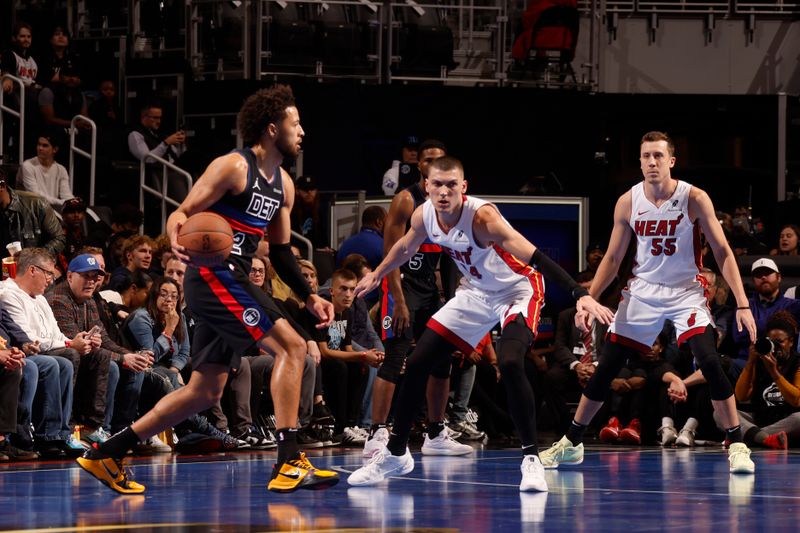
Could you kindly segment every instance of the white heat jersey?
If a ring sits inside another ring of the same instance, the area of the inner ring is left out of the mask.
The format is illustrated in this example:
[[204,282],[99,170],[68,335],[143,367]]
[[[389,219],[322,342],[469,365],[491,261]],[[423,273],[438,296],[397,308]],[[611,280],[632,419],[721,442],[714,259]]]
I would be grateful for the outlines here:
[[489,202],[465,194],[462,212],[458,222],[449,232],[444,233],[437,220],[436,211],[429,198],[423,205],[423,220],[430,242],[441,246],[443,252],[447,253],[453,259],[464,276],[462,281],[481,290],[493,292],[503,290],[522,280],[533,284],[543,291],[544,281],[541,275],[524,261],[517,258],[496,244],[486,248],[478,247],[473,234],[473,220],[478,209]]
[[678,286],[694,280],[699,273],[701,265],[699,227],[690,220],[688,209],[689,198],[692,186],[686,182],[678,181],[676,190],[669,200],[657,207],[646,198],[644,192],[644,182],[640,182],[631,189],[632,193],[631,213],[629,222],[637,240],[637,245],[633,275],[650,283],[668,286]]

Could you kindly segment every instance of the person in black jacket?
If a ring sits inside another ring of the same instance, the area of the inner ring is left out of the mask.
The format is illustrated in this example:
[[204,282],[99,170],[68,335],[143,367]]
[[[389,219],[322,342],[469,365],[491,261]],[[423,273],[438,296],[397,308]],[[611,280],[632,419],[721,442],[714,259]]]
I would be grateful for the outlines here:
[[787,311],[783,310],[775,313],[768,319],[766,326],[766,338],[770,340],[768,353],[762,353],[756,348],[767,339],[759,339],[755,346],[751,346],[747,362],[736,384],[735,395],[738,402],[750,401],[752,405],[752,413],[739,412],[745,440],[759,446],[780,449],[786,449],[790,444],[797,447],[800,437],[800,356],[796,349],[798,326],[793,316]]
[[54,211],[45,199],[35,194],[15,190],[8,184],[6,174],[0,168],[0,256],[8,257],[7,245],[18,240],[23,248],[34,247],[41,247],[46,249],[55,257],[64,250],[66,239],[59,221]]

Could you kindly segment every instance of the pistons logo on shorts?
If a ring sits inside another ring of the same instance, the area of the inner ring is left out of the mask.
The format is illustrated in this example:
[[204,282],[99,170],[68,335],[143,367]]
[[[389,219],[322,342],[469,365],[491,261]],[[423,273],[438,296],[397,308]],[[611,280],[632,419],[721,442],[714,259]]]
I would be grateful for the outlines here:
[[248,308],[243,312],[242,316],[242,320],[246,326],[254,326],[258,324],[261,318],[260,312],[256,309],[252,308]]
[[389,330],[392,326],[392,317],[390,316],[385,316],[382,321],[382,328],[385,330]]

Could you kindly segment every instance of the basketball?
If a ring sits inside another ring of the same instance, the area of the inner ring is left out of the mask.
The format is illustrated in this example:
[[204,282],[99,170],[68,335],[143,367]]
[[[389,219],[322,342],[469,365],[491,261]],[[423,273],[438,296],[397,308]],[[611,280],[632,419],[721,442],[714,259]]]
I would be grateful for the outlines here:
[[228,222],[222,216],[208,212],[201,212],[189,217],[181,227],[177,239],[178,243],[185,248],[193,263],[198,266],[211,267],[221,264],[231,252],[233,244],[233,232]]

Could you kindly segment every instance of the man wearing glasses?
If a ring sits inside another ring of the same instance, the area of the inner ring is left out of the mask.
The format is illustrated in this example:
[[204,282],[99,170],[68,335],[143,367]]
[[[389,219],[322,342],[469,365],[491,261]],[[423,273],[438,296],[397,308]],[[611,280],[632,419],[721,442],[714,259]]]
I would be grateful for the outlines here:
[[[152,357],[144,353],[133,353],[114,342],[107,333],[100,318],[96,302],[92,297],[98,285],[103,281],[105,273],[98,259],[93,254],[82,254],[73,258],[68,267],[65,282],[57,284],[46,296],[60,330],[67,336],[76,336],[89,331],[90,352],[81,359],[91,358],[105,366],[105,361],[110,360],[108,367],[108,394],[102,426],[121,429],[133,422],[143,381],[143,371],[153,364]],[[94,435],[88,430],[81,432],[82,439],[91,442],[103,441],[107,437],[104,430],[98,429],[102,434]]]
[[42,248],[25,248],[19,253],[16,278],[3,281],[0,285],[0,302],[10,317],[25,333],[33,343],[38,343],[39,353],[66,358],[73,363],[73,388],[75,395],[73,414],[74,420],[83,426],[81,438],[90,442],[98,442],[106,436],[102,428],[106,409],[106,395],[108,387],[110,356],[98,354],[95,348],[100,344],[100,338],[85,331],[76,331],[71,338],[62,332],[50,306],[43,295],[46,289],[55,279],[55,262],[49,251]]

